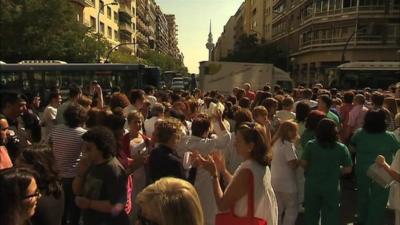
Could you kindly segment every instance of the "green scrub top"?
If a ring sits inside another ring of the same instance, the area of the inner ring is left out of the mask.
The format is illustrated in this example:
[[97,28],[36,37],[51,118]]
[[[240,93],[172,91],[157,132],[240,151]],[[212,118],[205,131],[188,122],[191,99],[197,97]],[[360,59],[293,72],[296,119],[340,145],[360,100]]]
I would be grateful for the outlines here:
[[311,185],[315,185],[319,186],[323,190],[328,190],[337,189],[339,186],[339,178],[341,177],[342,173],[341,167],[347,167],[352,166],[352,162],[350,154],[347,147],[343,143],[335,142],[332,146],[324,147],[318,143],[315,139],[308,142],[304,150],[303,154],[302,159],[308,162],[305,175],[306,177],[306,186]]
[[357,154],[356,157],[356,170],[362,170],[366,171],[375,161],[376,157],[379,155],[383,155],[388,163],[391,164],[394,155],[400,148],[400,142],[396,138],[393,132],[388,131],[380,133],[368,133],[363,129],[358,129],[352,137],[350,143],[353,147],[354,146]]
[[338,116],[334,113],[330,111],[329,110],[326,116],[329,120],[330,119],[335,122],[335,123],[338,127],[340,124],[340,120]]

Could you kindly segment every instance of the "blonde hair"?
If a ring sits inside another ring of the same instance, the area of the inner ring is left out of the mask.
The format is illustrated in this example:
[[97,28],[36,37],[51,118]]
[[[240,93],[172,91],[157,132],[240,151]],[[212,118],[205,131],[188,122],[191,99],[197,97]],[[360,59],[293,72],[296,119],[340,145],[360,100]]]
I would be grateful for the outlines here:
[[138,205],[148,207],[151,211],[154,218],[158,218],[161,225],[204,225],[203,213],[198,195],[194,188],[189,182],[175,178],[167,177],[159,180],[145,188],[137,197],[137,201]]
[[279,139],[281,139],[282,142],[287,141],[293,142],[292,141],[289,135],[289,132],[297,130],[297,123],[292,121],[286,121],[281,124],[280,125],[278,130],[275,134],[272,143],[273,144]]
[[263,106],[256,106],[253,110],[253,118],[255,118],[259,116],[268,116],[268,110]]

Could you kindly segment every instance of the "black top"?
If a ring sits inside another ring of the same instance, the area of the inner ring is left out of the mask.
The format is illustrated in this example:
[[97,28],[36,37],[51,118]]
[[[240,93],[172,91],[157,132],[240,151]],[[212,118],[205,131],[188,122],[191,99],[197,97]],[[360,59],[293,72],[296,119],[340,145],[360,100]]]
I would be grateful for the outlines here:
[[64,210],[64,193],[62,193],[60,197],[56,198],[52,195],[42,195],[42,197],[38,200],[37,207],[34,214],[31,219],[31,224],[34,225],[61,225],[61,222]]
[[[83,192],[83,196],[91,200],[99,200],[110,201],[111,204],[115,204],[119,203],[124,206],[126,202],[127,191],[126,187],[127,181],[127,176],[125,171],[122,166],[114,156],[112,159],[98,165],[94,165],[90,166],[84,178]],[[99,212],[94,210],[87,209],[82,211],[83,225],[129,225],[129,220],[124,210],[120,211],[119,214],[112,214]]]
[[174,150],[164,145],[160,145],[151,151],[149,159],[149,165],[150,181],[154,182],[161,178],[166,177],[174,177],[178,178],[185,179],[184,170],[182,166],[182,160]]

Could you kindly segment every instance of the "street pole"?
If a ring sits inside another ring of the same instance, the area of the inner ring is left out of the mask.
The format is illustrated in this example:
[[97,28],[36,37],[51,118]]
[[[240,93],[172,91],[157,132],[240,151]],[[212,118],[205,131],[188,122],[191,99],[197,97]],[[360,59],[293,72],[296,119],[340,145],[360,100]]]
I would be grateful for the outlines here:
[[[100,14],[102,10],[104,10],[105,7],[109,5],[118,5],[118,2],[110,2],[112,3],[108,3],[104,5],[103,5],[102,9],[99,2],[99,9],[97,15],[97,43],[99,46],[100,40]],[[97,62],[100,63],[100,52],[98,48],[97,51]]]
[[128,42],[124,43],[121,43],[115,46],[110,50],[109,51],[107,54],[107,56],[105,62],[106,63],[108,63],[108,60],[112,52],[120,46],[125,45],[133,44],[135,47],[136,43],[134,42]]

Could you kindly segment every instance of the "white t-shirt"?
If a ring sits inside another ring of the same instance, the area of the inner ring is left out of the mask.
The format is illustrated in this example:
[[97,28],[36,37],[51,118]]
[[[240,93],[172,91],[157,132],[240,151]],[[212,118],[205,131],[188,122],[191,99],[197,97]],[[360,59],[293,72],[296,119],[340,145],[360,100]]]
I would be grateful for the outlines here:
[[146,136],[151,138],[155,128],[155,124],[159,118],[154,116],[149,119],[146,119],[144,122],[144,127],[146,134]]
[[287,141],[282,142],[279,138],[272,147],[271,177],[272,185],[275,191],[283,192],[288,193],[297,193],[296,170],[292,169],[288,164],[289,161],[297,159],[294,143]]
[[57,108],[48,105],[45,109],[43,113],[41,121],[42,121],[42,127],[41,132],[42,130],[42,141],[45,143],[49,142],[48,141],[48,137],[52,130],[55,125],[55,121],[57,114]]

